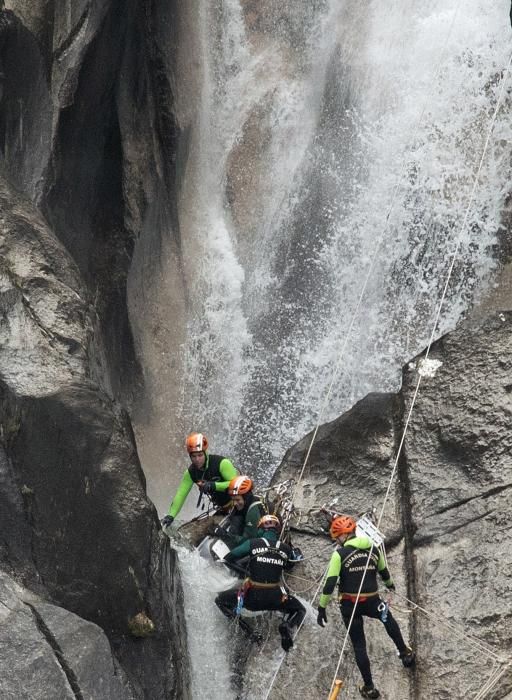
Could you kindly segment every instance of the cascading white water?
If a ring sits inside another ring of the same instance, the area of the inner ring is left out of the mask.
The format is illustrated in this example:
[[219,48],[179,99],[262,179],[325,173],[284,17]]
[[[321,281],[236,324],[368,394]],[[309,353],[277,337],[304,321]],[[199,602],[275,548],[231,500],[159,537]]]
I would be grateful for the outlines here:
[[[154,337],[144,340],[144,319],[137,319],[143,358],[153,391],[154,429],[136,426],[150,494],[162,512],[172,494],[164,472],[176,463],[173,487],[185,465],[182,444],[187,430],[203,430],[215,451],[230,455],[242,470],[266,479],[281,460],[285,450],[318,423],[333,419],[370,391],[397,390],[402,364],[427,343],[451,255],[462,232],[458,257],[437,334],[451,328],[491,281],[501,212],[509,192],[512,137],[508,105],[498,116],[466,228],[461,228],[497,96],[497,86],[510,51],[509,0],[426,0],[418,4],[399,0],[385,3],[335,0],[287,1],[216,0],[188,4],[180,41],[188,50],[179,70],[195,72],[188,92],[178,89],[178,107],[187,118],[187,157],[178,194],[181,251],[178,264],[162,255],[161,287],[184,279],[183,303],[178,315],[168,318],[164,304],[158,316],[168,335],[155,351]],[[329,405],[319,414],[337,365],[339,370]],[[187,563],[187,581],[209,576]],[[358,302],[368,270],[372,270],[359,307]],[[156,307],[161,290],[155,283],[152,298]],[[193,604],[209,610],[211,599]],[[204,644],[218,645],[210,632]],[[229,675],[228,667],[217,667],[216,673]],[[228,663],[222,654],[210,663]],[[217,697],[227,697],[224,682]],[[197,685],[201,663],[193,673]]]
[[[203,17],[204,80],[197,137],[200,153],[195,170],[194,229],[186,232],[200,261],[189,279],[191,315],[185,352],[185,393],[190,383],[200,388],[186,399],[185,424],[206,430],[246,469],[268,477],[288,447],[316,424],[333,418],[371,390],[396,390],[402,363],[426,344],[447,269],[447,258],[455,248],[496,97],[496,85],[508,57],[507,2],[431,0],[418,6],[398,1],[390,4],[319,2],[300,8],[294,3],[268,4],[248,17],[248,4],[218,1]],[[494,266],[493,251],[508,180],[510,131],[506,112],[499,114],[492,147],[486,160],[438,333],[452,326],[487,282]],[[324,415],[318,415],[368,270],[373,262],[372,273],[345,350],[336,390]],[[185,241],[184,256],[194,254]]]
[[230,690],[232,673],[229,656],[230,630],[227,621],[221,619],[222,615],[213,602],[218,592],[234,585],[235,581],[226,572],[212,566],[196,552],[183,548],[178,548],[181,575],[184,591],[188,649],[192,660],[191,697],[198,700],[209,698],[213,700],[232,697]]

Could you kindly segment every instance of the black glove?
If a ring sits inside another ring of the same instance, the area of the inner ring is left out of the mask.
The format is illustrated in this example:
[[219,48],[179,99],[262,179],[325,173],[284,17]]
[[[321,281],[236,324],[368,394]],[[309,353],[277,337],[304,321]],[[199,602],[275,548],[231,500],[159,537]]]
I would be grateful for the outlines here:
[[170,515],[166,515],[161,521],[161,524],[164,528],[169,526],[173,523],[174,519],[174,517]]
[[202,494],[210,494],[215,492],[216,490],[215,486],[215,482],[211,481],[200,482],[199,488]]
[[325,627],[325,624],[327,624],[327,620],[326,609],[322,607],[318,606],[317,624],[322,627]]
[[386,586],[388,591],[396,591],[396,588],[394,583],[392,583]]
[[227,538],[229,535],[228,531],[223,527],[219,525],[219,526],[215,527],[214,532],[213,530],[213,535],[218,538],[223,539]]

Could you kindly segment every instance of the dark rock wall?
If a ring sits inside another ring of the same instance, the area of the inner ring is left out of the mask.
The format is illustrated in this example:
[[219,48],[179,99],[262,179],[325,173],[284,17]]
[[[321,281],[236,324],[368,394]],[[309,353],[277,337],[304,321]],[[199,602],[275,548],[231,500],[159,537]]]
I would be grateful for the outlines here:
[[[434,698],[475,697],[495,669],[504,670],[512,648],[509,620],[512,601],[509,579],[511,557],[506,538],[511,526],[510,421],[511,408],[510,358],[512,354],[512,311],[505,309],[482,318],[471,318],[432,345],[430,359],[439,363],[434,376],[422,378],[382,520],[390,566],[398,590],[391,607],[405,635],[419,653],[415,672],[404,671],[395,657],[395,649],[378,622],[366,621],[367,638],[375,682],[385,698]],[[370,395],[337,420],[319,428],[295,499],[302,517],[295,519],[294,542],[302,547],[307,559],[288,576],[287,583],[316,607],[322,575],[333,547],[321,532],[328,521],[318,513],[319,507],[337,497],[336,511],[356,515],[374,506],[379,515],[418,381],[419,357],[404,368],[402,391],[397,395]],[[302,697],[326,697],[338,661],[345,633],[334,599],[328,608],[329,628],[320,630],[311,615],[300,632],[300,645],[279,672],[271,698],[288,698],[290,689],[300,684]],[[310,434],[288,452],[276,481],[299,475],[312,439]],[[349,694],[355,692],[360,679],[349,643],[339,673]],[[512,678],[509,668],[488,698],[510,697]],[[249,689],[262,682],[260,661],[247,670]],[[269,655],[269,670],[275,668]]]
[[[146,497],[145,484],[128,415],[119,402],[128,405],[139,381],[126,305],[126,280],[136,240],[149,217],[153,223],[172,218],[167,194],[172,191],[174,127],[172,121],[172,98],[153,35],[162,8],[168,23],[172,6],[162,3],[109,0],[101,2],[20,2],[0,11],[0,206],[1,216],[0,249],[0,478],[1,568],[41,596],[102,628],[114,652],[116,667],[124,676],[120,697],[155,698],[187,697],[187,668],[180,584],[168,540],[162,536],[154,507]],[[152,636],[136,638],[129,633],[129,621],[141,612],[156,626]],[[89,697],[86,685],[64,671],[69,697]],[[106,687],[90,697],[116,697],[117,692]],[[14,686],[5,686],[5,696],[21,697]],[[67,665],[73,666],[73,645],[69,646]],[[43,683],[38,691],[43,698],[51,691]],[[165,210],[167,217],[153,217],[154,210]],[[155,225],[154,237],[162,236],[162,229]],[[24,669],[20,658],[17,681]]]
[[179,134],[173,114],[173,98],[169,76],[169,62],[163,54],[162,33],[167,32],[165,45],[172,44],[173,3],[105,0],[98,3],[32,3],[27,6],[21,1],[16,12],[5,10],[0,11],[0,146],[9,178],[39,205],[55,232],[76,262],[93,297],[107,353],[108,377],[114,395],[128,403],[139,386],[140,373],[135,357],[127,312],[126,281],[136,240],[142,232],[156,240],[170,231],[178,231],[171,193],[174,187],[176,141]]

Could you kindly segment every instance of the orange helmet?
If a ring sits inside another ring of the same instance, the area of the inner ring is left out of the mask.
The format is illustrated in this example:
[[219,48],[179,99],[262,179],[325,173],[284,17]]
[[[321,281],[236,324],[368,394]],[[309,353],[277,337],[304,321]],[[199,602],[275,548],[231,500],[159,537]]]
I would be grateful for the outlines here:
[[253,482],[249,477],[245,476],[237,476],[231,480],[227,489],[229,494],[233,496],[240,495],[244,495],[251,491],[253,487]]
[[206,451],[208,447],[208,440],[203,434],[199,433],[192,433],[187,436],[185,445],[188,453],[198,452],[202,451]]
[[258,522],[258,528],[269,529],[280,529],[281,525],[279,518],[275,515],[271,514],[267,514],[262,516]]
[[356,526],[356,522],[352,517],[344,515],[340,515],[335,517],[332,521],[330,527],[330,535],[332,539],[336,539],[339,537],[355,532]]

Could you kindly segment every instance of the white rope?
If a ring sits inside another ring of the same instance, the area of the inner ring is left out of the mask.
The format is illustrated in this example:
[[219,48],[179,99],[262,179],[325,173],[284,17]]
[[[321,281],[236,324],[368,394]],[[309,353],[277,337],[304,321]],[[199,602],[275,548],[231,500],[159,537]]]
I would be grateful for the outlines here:
[[468,645],[473,647],[478,651],[486,655],[490,658],[500,663],[506,662],[501,656],[485,643],[463,630],[454,622],[419,605],[402,594],[395,592],[396,595],[411,605],[414,610],[418,610],[426,616],[433,619],[438,623],[450,629],[454,634],[467,641]]
[[510,661],[501,667],[501,671],[499,668],[495,671],[494,678],[492,673],[488,680],[477,694],[473,700],[483,700],[493,689],[498,683],[501,679],[512,667],[512,663]]
[[[501,87],[495,109],[493,113],[477,171],[474,180],[462,225],[458,235],[456,245],[451,260],[441,298],[438,305],[432,330],[423,361],[428,359],[429,353],[434,339],[442,308],[458,253],[473,201],[484,160],[498,112],[501,106],[506,81],[505,78],[510,68],[512,57],[512,53],[506,68],[500,81]],[[380,528],[386,506],[397,470],[400,457],[421,383],[422,376],[419,372],[417,382],[394,463],[382,506],[377,523],[377,530]],[[331,693],[339,670],[357,605],[374,547],[372,543],[350,620],[347,628],[338,662],[331,687]]]
[[[272,691],[275,681],[278,675],[281,668],[283,662],[286,657],[286,652],[283,651],[280,658],[274,674],[271,681],[266,694],[263,700],[268,700]],[[312,606],[322,586],[324,578],[326,575],[328,570],[328,566],[327,566],[324,573],[321,578],[318,586],[310,602]],[[305,620],[305,615],[294,635],[293,639],[295,640],[303,625]]]

